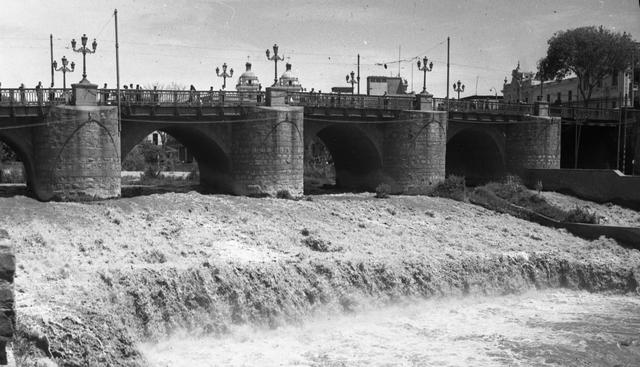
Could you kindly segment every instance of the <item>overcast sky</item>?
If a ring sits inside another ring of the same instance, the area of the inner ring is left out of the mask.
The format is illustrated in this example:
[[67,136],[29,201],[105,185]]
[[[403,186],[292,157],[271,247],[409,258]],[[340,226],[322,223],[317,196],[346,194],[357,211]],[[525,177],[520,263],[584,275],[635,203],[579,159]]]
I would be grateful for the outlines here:
[[[547,40],[554,32],[586,25],[600,25],[630,34],[640,41],[640,8],[637,0],[587,0],[387,1],[319,0],[311,1],[286,1],[125,0],[113,1],[83,0],[3,0],[0,13],[0,81],[3,87],[17,87],[22,81],[29,88],[42,81],[45,86],[51,85],[50,67],[49,34],[53,34],[54,58],[59,61],[63,55],[76,62],[76,72],[68,74],[68,83],[80,81],[82,71],[82,55],[70,51],[70,40],[86,33],[90,40],[97,37],[98,47],[96,55],[87,55],[87,74],[91,82],[115,87],[115,39],[113,9],[118,9],[121,84],[130,83],[147,86],[153,83],[195,85],[197,89],[220,88],[223,80],[215,76],[215,68],[225,62],[235,70],[231,90],[249,58],[264,87],[273,83],[273,62],[266,61],[265,50],[277,43],[305,88],[327,91],[333,86],[346,86],[345,75],[356,68],[357,54],[361,55],[362,92],[366,92],[366,75],[398,75],[398,49],[403,59],[412,61],[401,62],[401,76],[409,81],[409,90],[422,91],[422,72],[416,71],[415,58],[426,56],[434,62],[433,72],[427,73],[427,89],[438,96],[446,95],[446,37],[451,37],[451,83],[459,79],[467,86],[465,95],[477,94],[489,94],[492,86],[500,90],[505,76],[509,75],[519,59],[523,70],[531,70],[545,53]],[[56,87],[62,87],[62,73],[56,72]],[[284,71],[284,64],[278,64],[278,75]],[[388,70],[375,64],[387,62]]]

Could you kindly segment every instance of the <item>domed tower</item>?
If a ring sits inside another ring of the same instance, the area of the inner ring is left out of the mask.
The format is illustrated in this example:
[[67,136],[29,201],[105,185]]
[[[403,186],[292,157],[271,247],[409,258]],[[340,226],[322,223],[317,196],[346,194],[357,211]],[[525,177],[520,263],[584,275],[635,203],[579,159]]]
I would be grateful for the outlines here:
[[261,88],[258,78],[255,74],[251,69],[252,64],[248,61],[246,64],[246,71],[240,75],[236,88],[240,95],[240,97],[244,102],[245,100],[252,101],[257,101],[257,97],[259,92]]
[[291,70],[291,64],[287,62],[286,67],[286,71],[282,75],[279,80],[278,85],[279,89],[284,89],[288,91],[295,92],[301,92],[302,88],[297,76],[295,76]]
[[260,87],[258,78],[255,74],[251,69],[252,64],[248,61],[246,64],[246,71],[239,76],[238,82],[236,86],[237,91],[242,92],[255,92],[259,91]]

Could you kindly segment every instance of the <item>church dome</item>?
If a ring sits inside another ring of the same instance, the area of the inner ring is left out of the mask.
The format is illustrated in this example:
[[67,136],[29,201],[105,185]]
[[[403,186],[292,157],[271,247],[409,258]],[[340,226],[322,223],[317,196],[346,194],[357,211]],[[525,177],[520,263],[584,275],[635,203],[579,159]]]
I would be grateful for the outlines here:
[[256,75],[251,69],[252,64],[248,61],[246,64],[246,71],[240,75],[236,88],[241,87],[253,87],[257,89],[259,88],[259,81]]
[[282,75],[279,80],[279,86],[284,87],[288,87],[293,89],[297,89],[301,90],[302,88],[297,76],[294,75],[291,69],[291,64],[287,62],[286,66],[286,70]]

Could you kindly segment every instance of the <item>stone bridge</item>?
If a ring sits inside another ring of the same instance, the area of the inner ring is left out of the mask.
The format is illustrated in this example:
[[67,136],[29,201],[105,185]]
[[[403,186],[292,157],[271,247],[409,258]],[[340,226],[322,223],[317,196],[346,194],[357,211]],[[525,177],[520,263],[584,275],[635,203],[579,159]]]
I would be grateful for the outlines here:
[[[80,200],[120,196],[120,163],[131,149],[153,131],[164,131],[176,138],[192,152],[199,166],[202,184],[218,191],[242,195],[274,194],[283,189],[295,196],[303,193],[304,149],[317,136],[331,152],[335,165],[337,183],[340,187],[371,190],[381,183],[389,183],[393,192],[416,194],[425,193],[449,173],[464,175],[473,181],[499,176],[506,172],[517,173],[529,168],[560,168],[560,119],[548,117],[544,105],[536,111],[520,106],[496,105],[470,108],[451,102],[450,106],[423,95],[404,97],[293,93],[271,87],[265,92],[169,91],[120,91],[99,89],[75,84],[73,93],[61,90],[0,90],[0,138],[16,151],[25,165],[29,187],[38,199]],[[118,104],[122,113],[118,120]]]

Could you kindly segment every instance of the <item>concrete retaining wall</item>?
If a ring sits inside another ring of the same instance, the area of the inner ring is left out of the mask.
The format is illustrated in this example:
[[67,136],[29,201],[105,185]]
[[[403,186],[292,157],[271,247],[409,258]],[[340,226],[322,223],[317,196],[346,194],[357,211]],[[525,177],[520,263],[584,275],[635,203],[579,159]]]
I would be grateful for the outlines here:
[[8,233],[4,230],[0,228],[0,365],[6,365],[8,364],[6,347],[7,343],[11,341],[13,337],[15,328],[15,306],[13,288],[13,280],[15,272],[15,257],[12,244],[11,244]]
[[571,193],[581,198],[598,202],[613,202],[625,206],[637,209],[640,209],[640,176],[627,176],[616,170],[590,169],[529,169],[524,177],[526,185],[533,187],[538,181],[542,182],[544,190],[548,190]]

